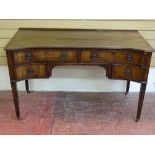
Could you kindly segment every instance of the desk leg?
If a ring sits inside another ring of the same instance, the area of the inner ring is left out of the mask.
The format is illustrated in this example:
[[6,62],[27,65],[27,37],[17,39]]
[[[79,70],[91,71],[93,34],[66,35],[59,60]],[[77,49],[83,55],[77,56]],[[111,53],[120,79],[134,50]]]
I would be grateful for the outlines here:
[[18,97],[17,86],[16,82],[11,82],[12,91],[14,103],[15,107],[16,113],[17,118],[20,118],[20,113],[19,106]]
[[30,93],[29,88],[29,84],[28,80],[25,80],[25,85],[27,93]]
[[136,121],[138,121],[140,119],[142,107],[143,106],[143,102],[145,93],[146,87],[147,84],[145,83],[141,83],[140,91],[139,96],[138,107],[137,112]]
[[127,80],[126,89],[125,95],[127,95],[129,91],[130,85],[130,80]]

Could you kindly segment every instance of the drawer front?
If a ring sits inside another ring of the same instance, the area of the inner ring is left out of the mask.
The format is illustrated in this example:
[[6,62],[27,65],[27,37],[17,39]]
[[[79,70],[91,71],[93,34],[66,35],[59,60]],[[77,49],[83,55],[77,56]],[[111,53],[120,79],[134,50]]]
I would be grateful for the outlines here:
[[108,62],[128,64],[132,64],[144,66],[148,66],[149,68],[151,57],[151,53],[144,53],[143,51],[139,51],[125,50],[122,49],[122,50],[90,50],[86,50],[81,52],[81,62],[102,62],[100,63]]
[[77,60],[77,55],[76,51],[70,50],[39,50],[38,49],[34,50],[20,51],[14,53],[14,56],[15,64],[25,63],[32,62],[45,62],[49,61],[53,62],[57,61],[58,63],[58,61],[67,62],[76,62]]
[[147,53],[143,54],[145,53],[141,51],[137,52],[139,51],[132,51],[124,50],[126,51],[115,52],[114,61],[115,63],[119,63],[134,64],[139,65],[148,66],[150,65],[150,61],[151,57],[149,53]]
[[116,64],[118,65],[112,65],[112,78],[117,79],[131,80],[134,81],[138,82],[142,81],[144,81],[142,82],[147,81],[147,79],[149,68],[145,67],[136,67],[128,65],[120,65]]
[[43,78],[48,76],[48,69],[46,64],[31,64],[33,65],[29,65],[17,66],[15,67],[14,70],[16,76],[16,80],[18,80],[30,78],[30,79],[33,78]]
[[113,60],[113,55],[112,51],[104,50],[96,50],[92,51],[94,50],[88,51],[90,50],[84,50],[86,51],[82,51],[81,54],[81,62],[112,62]]

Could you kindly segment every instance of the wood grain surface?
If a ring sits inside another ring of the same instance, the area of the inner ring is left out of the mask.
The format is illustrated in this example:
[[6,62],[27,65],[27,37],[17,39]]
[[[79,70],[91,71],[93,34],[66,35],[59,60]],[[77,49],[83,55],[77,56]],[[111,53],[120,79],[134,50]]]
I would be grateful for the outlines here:
[[125,30],[104,30],[98,29],[94,30],[74,29],[35,29],[35,30],[30,28],[26,29],[22,28],[24,29],[19,29],[19,30],[14,36],[10,42],[6,45],[5,49],[8,50],[13,50],[27,48],[49,48],[53,47],[62,48],[91,48],[95,47],[99,48],[122,49],[122,48],[127,49],[135,49],[149,51],[153,51],[152,47],[147,43],[139,33],[139,32],[135,30],[131,31]]

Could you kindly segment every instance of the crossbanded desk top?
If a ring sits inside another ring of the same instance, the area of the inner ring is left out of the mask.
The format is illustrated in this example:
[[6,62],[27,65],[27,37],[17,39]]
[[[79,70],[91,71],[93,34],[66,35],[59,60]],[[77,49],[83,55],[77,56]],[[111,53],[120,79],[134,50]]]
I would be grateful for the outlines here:
[[58,29],[30,28],[20,28],[5,48],[5,50],[11,50],[27,48],[50,48],[54,47],[59,48],[91,48],[122,49],[134,49],[148,51],[150,52],[154,51],[153,49],[147,42],[140,34],[138,31],[134,30],[104,30],[82,29]]

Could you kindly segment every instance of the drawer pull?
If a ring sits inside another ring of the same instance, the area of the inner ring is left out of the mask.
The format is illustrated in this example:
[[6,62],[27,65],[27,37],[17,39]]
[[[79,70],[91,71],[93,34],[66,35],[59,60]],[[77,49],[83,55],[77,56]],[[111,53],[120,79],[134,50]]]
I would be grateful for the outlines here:
[[67,54],[64,52],[63,51],[60,55],[60,59],[63,60],[65,60],[67,58]]
[[32,59],[32,53],[28,52],[27,55],[27,59],[30,60]]
[[27,72],[27,74],[33,74],[33,69],[28,69]]
[[124,71],[124,75],[127,76],[131,75],[131,70],[129,68]]
[[127,58],[128,61],[132,61],[133,57],[132,55],[128,55]]
[[92,53],[91,56],[91,57],[92,60],[96,60],[97,58],[97,54],[96,53]]

